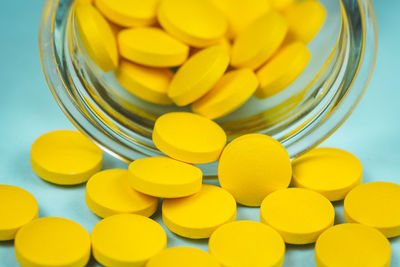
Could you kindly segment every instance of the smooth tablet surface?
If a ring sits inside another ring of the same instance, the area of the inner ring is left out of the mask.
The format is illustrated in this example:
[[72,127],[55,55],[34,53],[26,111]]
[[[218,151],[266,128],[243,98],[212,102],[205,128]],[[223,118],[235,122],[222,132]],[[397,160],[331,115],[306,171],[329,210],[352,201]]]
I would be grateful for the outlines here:
[[320,235],[316,243],[315,250],[315,259],[318,267],[387,267],[390,265],[391,251],[391,247],[389,241],[380,232],[373,228],[359,224],[341,224],[330,228]]
[[307,244],[315,242],[320,234],[334,224],[335,211],[330,201],[320,194],[310,190],[299,188],[290,188],[274,192],[267,196],[262,203],[260,211],[260,221],[270,226],[279,232],[282,236],[286,243],[293,244]]
[[226,73],[217,83],[214,88],[203,97],[194,103],[192,106],[193,111],[210,119],[215,119],[228,114],[239,107],[250,98],[258,87],[258,80],[252,69],[239,69],[241,70],[236,70]]
[[178,198],[192,195],[200,191],[202,186],[202,179],[203,175],[201,170],[196,166],[182,162],[166,157],[150,157],[136,160],[129,165],[129,173],[128,177],[129,183],[134,189],[145,194],[165,198]]
[[219,187],[211,185],[203,185],[201,191],[195,195],[184,198],[174,199],[165,199],[162,206],[162,215],[164,223],[172,232],[181,236],[194,239],[208,238],[218,227],[224,224],[236,220],[236,203],[233,197],[226,191]]
[[373,182],[364,184],[358,186],[348,193],[344,201],[344,214],[346,222],[355,222],[367,225],[379,229],[387,238],[395,237],[400,235],[400,185],[387,182]]
[[185,62],[189,53],[189,47],[181,42],[175,39],[160,29],[149,27],[140,27],[138,28],[126,29],[121,31],[118,36],[118,43],[121,56],[136,63],[152,67],[171,67],[178,66]]
[[37,219],[26,225],[17,233],[15,240],[15,255],[20,265],[26,267],[43,267],[54,266],[71,267],[86,266],[89,260],[91,251],[91,245],[89,233],[80,225],[73,221],[63,218],[51,217]]
[[76,0],[76,3],[79,4],[92,4],[93,2],[93,0]]
[[159,0],[145,0],[147,1],[139,0],[95,0],[95,4],[98,9],[111,21],[119,25],[126,27],[141,26],[145,26],[150,25],[156,23],[156,11],[158,6]]
[[283,11],[290,7],[295,1],[296,0],[269,0],[270,3],[272,7],[273,8],[280,11]]
[[142,66],[123,60],[115,73],[115,77],[124,88],[137,97],[141,99],[155,104],[166,105],[172,104],[172,100],[167,95],[168,88],[173,75],[172,71],[168,69],[153,68]]
[[153,132],[153,142],[160,151],[173,158],[184,162],[201,164],[216,161],[219,157],[226,143],[227,138],[223,129],[216,123],[206,118],[196,114],[184,112],[172,112],[161,116],[156,120]]
[[362,165],[358,158],[346,151],[334,148],[316,148],[294,160],[292,164],[293,168],[293,186],[309,189],[317,192],[325,196],[331,201],[343,200],[349,191],[361,183],[362,179]]
[[215,258],[206,252],[200,249],[189,247],[174,247],[166,249],[151,259],[146,265],[146,267],[222,267]]
[[227,50],[223,46],[217,45],[202,50],[191,57],[176,73],[170,85],[168,96],[179,106],[184,106],[192,103],[206,94],[217,82],[223,75],[229,64],[229,55]]
[[253,22],[255,20],[261,16],[265,14],[271,10],[271,6],[270,1],[260,0],[247,0],[244,5],[243,0],[210,0],[226,17],[228,21],[228,35],[230,38],[234,38]]
[[43,179],[49,182],[62,185],[70,185],[79,184],[87,181],[90,177],[101,169],[102,165],[102,150],[91,141],[79,132],[71,130],[59,130],[47,133],[39,137],[33,144],[31,150],[31,165],[36,174]]
[[258,267],[277,267],[282,266],[284,258],[285,248],[285,244],[280,234],[270,227],[261,223],[250,221],[237,221],[226,224],[217,229],[211,236],[209,242],[209,250],[211,254],[215,256],[222,266],[227,267],[245,267],[249,266]]
[[232,47],[232,55],[231,66],[256,69],[268,60],[277,50],[284,40],[285,37],[288,30],[288,24],[284,17],[277,12],[270,12],[257,19],[238,35]]
[[317,0],[302,0],[304,1],[299,1],[291,6],[285,13],[286,14],[286,18],[289,24],[289,33],[297,39],[306,43],[310,42],[314,37],[318,33],[322,27],[325,21],[327,14],[325,7]]
[[257,71],[257,76],[260,82],[260,87],[255,96],[262,99],[275,95],[283,90],[298,78],[307,66],[311,58],[311,54],[304,43],[297,41],[282,48],[263,66]]
[[210,3],[208,1],[200,0],[161,0],[160,6],[158,12],[158,19],[163,28],[172,35],[184,42],[195,47],[204,47],[215,44],[218,40],[224,36],[227,30],[227,21],[221,12]]
[[238,203],[248,206],[260,206],[263,199],[269,194],[277,190],[287,188],[290,184],[292,173],[290,158],[284,147],[279,142],[268,136],[260,134],[249,134],[240,137],[228,144],[221,155],[218,167],[218,175],[221,186],[232,194]]
[[156,211],[158,204],[158,199],[141,193],[131,188],[128,182],[128,171],[121,169],[110,169],[98,173],[90,178],[86,186],[86,194],[85,199],[88,206],[96,215],[104,218],[115,214],[126,213],[132,213],[150,217]]
[[23,189],[16,186],[8,185],[0,185],[0,241],[13,240],[18,230],[22,227],[30,222],[34,219],[38,217],[38,204],[35,198],[27,191]]
[[80,41],[91,59],[105,72],[113,70],[118,66],[118,54],[116,38],[110,26],[106,20],[96,8],[89,4],[76,5],[75,13],[76,25]]
[[104,219],[97,224],[93,229],[91,236],[94,259],[104,266],[122,266],[143,267],[149,259],[161,252],[166,247],[167,239],[166,234],[161,226],[153,220],[143,216],[131,214],[119,214]]

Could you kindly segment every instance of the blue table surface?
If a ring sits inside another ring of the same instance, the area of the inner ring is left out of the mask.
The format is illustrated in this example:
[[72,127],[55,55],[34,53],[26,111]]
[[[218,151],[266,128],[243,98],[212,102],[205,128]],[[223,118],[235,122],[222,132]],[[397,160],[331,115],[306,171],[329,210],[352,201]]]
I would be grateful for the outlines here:
[[[80,186],[64,188],[52,185],[38,178],[31,169],[29,154],[31,145],[36,138],[46,132],[57,129],[73,128],[72,124],[68,121],[55,102],[46,84],[41,69],[38,52],[38,31],[43,1],[16,0],[0,2],[0,120],[0,184],[11,184],[25,188],[37,198],[40,208],[40,216],[57,216],[69,218],[83,225],[89,232],[99,220],[87,207],[84,201],[85,186]],[[365,96],[353,114],[338,131],[321,145],[346,149],[360,158],[364,167],[364,182],[379,180],[400,183],[400,66],[400,55],[399,51],[400,33],[398,28],[400,24],[400,1],[396,0],[377,1],[375,6],[378,19],[379,37],[379,49],[375,72]],[[302,266],[315,267],[313,245],[307,246],[288,246],[284,266],[298,267]],[[0,266],[18,266],[14,254],[13,242],[0,242]],[[187,245],[207,249],[207,241],[192,242],[174,235],[166,229],[169,240],[168,246]],[[257,220],[259,213],[258,209],[240,207],[237,219],[250,219]],[[393,253],[391,266],[400,266],[400,239],[391,239]],[[104,168],[126,168],[126,164],[119,162],[106,154]],[[337,222],[343,222],[342,205],[336,203]],[[159,211],[154,218],[161,223]],[[96,266],[93,260],[89,265]]]

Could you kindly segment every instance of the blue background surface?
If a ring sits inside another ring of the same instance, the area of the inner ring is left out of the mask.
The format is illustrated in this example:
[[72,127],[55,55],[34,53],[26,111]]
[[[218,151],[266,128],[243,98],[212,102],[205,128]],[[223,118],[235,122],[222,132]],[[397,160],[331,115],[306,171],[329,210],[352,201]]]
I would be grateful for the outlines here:
[[[0,83],[0,184],[10,184],[20,186],[28,190],[37,198],[40,208],[40,216],[57,216],[69,218],[83,225],[89,232],[99,220],[87,207],[84,201],[84,186],[70,187],[58,187],[45,182],[37,177],[30,167],[29,158],[30,146],[37,137],[44,133],[52,130],[73,127],[56,104],[44,80],[39,60],[37,36],[43,1],[18,0],[8,1],[2,0],[0,4]],[[378,19],[379,35],[379,47],[377,63],[374,75],[368,90],[360,104],[348,121],[332,136],[324,142],[322,146],[330,146],[346,149],[360,158],[364,167],[364,182],[381,180],[400,183],[400,69],[399,65],[400,59],[399,45],[400,39],[400,1],[396,0],[376,1],[375,4]],[[284,266],[297,267],[315,267],[313,246],[289,246]],[[0,266],[18,266],[14,256],[13,242],[0,242]],[[207,249],[207,241],[192,242],[175,236],[168,231],[169,246],[184,245],[192,245]],[[240,207],[237,219],[249,219],[258,220],[258,209]],[[392,266],[400,266],[400,239],[392,239]],[[125,168],[126,165],[106,155],[104,168]],[[335,206],[339,223],[343,222],[342,207],[340,203]],[[160,221],[159,211],[155,218]]]

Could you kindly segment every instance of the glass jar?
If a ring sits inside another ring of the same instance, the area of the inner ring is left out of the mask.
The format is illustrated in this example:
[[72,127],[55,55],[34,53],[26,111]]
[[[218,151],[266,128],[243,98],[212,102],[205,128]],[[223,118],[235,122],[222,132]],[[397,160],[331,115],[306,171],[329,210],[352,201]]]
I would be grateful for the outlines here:
[[[231,114],[216,121],[227,131],[229,140],[247,133],[261,133],[269,135],[280,141],[287,149],[291,157],[295,157],[316,146],[336,130],[351,113],[364,93],[372,74],[376,58],[377,40],[376,18],[371,0],[321,0],[328,12],[327,21],[319,34],[308,46],[313,55],[310,64],[302,75],[288,88],[279,94],[264,100],[251,99],[243,106]],[[52,92],[60,107],[75,126],[105,150],[123,160],[130,161],[143,157],[161,155],[151,140],[153,126],[156,118],[163,113],[178,110],[188,110],[188,108],[162,107],[144,102],[136,98],[119,85],[112,73],[103,73],[88,57],[80,44],[75,25],[72,0],[46,0],[44,7],[40,29],[39,43],[41,60],[45,77]],[[216,175],[216,162],[202,166],[205,175],[212,176]]]

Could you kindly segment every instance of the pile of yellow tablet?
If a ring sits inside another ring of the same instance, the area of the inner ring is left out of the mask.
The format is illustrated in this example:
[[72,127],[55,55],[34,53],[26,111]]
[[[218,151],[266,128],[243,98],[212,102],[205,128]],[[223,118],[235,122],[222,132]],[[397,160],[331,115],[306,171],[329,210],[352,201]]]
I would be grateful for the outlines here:
[[[80,132],[65,130],[56,131],[41,135],[31,147],[31,165],[36,174],[47,182],[60,185],[86,184],[85,200],[88,208],[102,219],[89,233],[79,224],[64,218],[39,216],[39,206],[35,198],[26,190],[10,185],[0,185],[0,241],[15,239],[15,256],[22,267],[85,266],[92,255],[102,266],[163,267],[275,267],[283,265],[286,244],[300,245],[315,243],[315,261],[318,267],[386,267],[390,265],[391,249],[388,238],[400,236],[400,185],[384,182],[362,183],[362,165],[354,155],[343,150],[331,148],[318,148],[292,160],[283,145],[271,137],[257,133],[240,136],[227,144],[226,133],[213,119],[223,116],[239,106],[254,93],[262,98],[276,94],[290,84],[304,69],[310,57],[305,44],[318,32],[325,18],[325,10],[317,0],[250,0],[246,2],[239,0],[96,0],[78,0],[75,12],[78,32],[87,52],[104,71],[114,70],[120,83],[138,97],[157,104],[192,105],[193,112],[173,112],[162,115],[155,122],[152,139],[155,145],[165,156],[137,159],[126,169],[102,170],[103,152]],[[209,239],[209,252],[187,247],[167,248],[167,236],[163,227],[151,218],[161,202],[162,220],[167,229],[177,235],[191,239]],[[218,161],[218,186],[203,184],[203,174],[199,165]],[[260,221],[236,220],[237,204],[260,208]],[[344,200],[344,214],[347,224],[335,225],[335,211],[331,202]],[[180,66],[176,74],[168,68]]]
[[257,98],[264,99],[279,93],[295,81],[308,65],[311,55],[307,45],[323,26],[326,16],[326,10],[318,0],[251,0],[244,2],[239,0],[95,0],[79,0],[75,7],[75,18],[78,37],[84,49],[98,67],[107,72],[112,70],[120,84],[128,91],[140,99],[155,104],[164,105],[191,106],[193,112],[211,119],[216,119],[230,113],[239,107],[254,94]]
[[[79,132],[66,130],[47,133],[37,139],[31,149],[32,166],[37,175],[49,182],[62,185],[80,184],[86,181],[86,202],[89,209],[103,219],[92,230],[90,235],[81,225],[64,218],[46,217],[38,218],[38,203],[30,193],[18,187],[0,184],[0,203],[7,203],[0,206],[0,240],[15,240],[15,256],[22,267],[75,266],[86,266],[91,254],[102,266],[185,267],[215,267],[280,266],[284,263],[285,244],[301,245],[315,243],[315,261],[318,267],[362,267],[367,266],[386,267],[390,265],[391,249],[388,238],[400,236],[400,185],[386,182],[374,182],[362,184],[362,167],[360,161],[352,154],[343,150],[331,148],[317,148],[291,161],[285,149],[279,142],[268,136],[260,134],[248,134],[237,138],[227,145],[225,133],[215,122],[194,113],[176,112],[163,115],[157,120],[153,133],[154,142],[166,156],[139,159],[131,163],[128,169],[113,169],[98,171],[102,164],[102,152]],[[198,249],[187,247],[167,248],[167,236],[163,227],[150,218],[156,211],[162,198],[162,220],[169,231],[183,237],[193,239],[209,239],[209,253]],[[203,172],[192,163],[208,163],[218,160],[218,178],[221,186],[202,184]],[[260,207],[260,222],[242,220],[236,221],[237,203],[247,206]],[[344,200],[345,224],[334,225],[335,211],[331,201]]]

